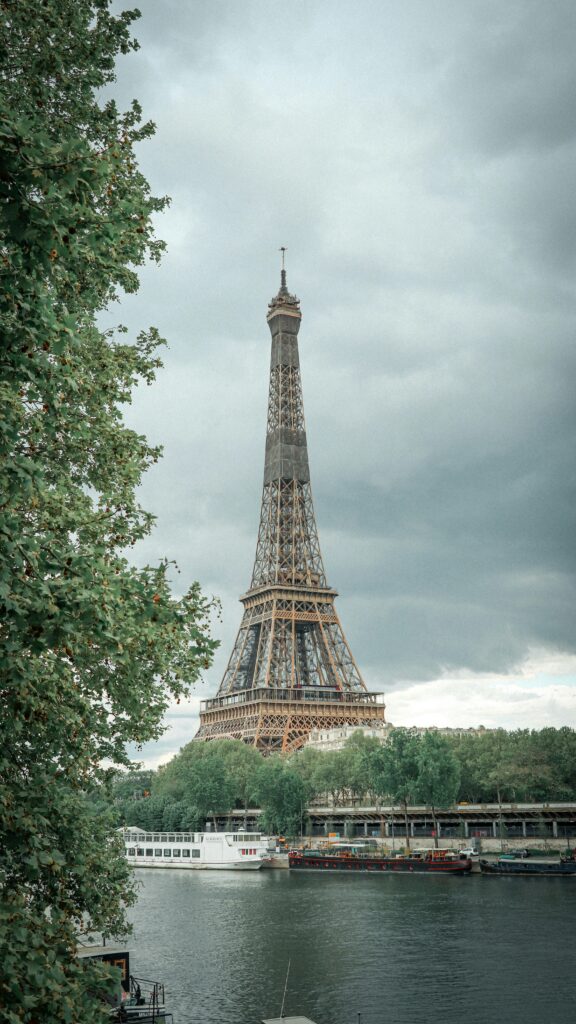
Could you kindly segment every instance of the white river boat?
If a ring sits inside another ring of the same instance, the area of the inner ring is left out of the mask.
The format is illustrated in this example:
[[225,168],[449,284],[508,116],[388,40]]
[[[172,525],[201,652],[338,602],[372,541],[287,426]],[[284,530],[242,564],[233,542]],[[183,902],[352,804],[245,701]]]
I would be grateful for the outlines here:
[[224,870],[258,870],[271,856],[270,840],[260,833],[238,831],[234,832],[150,832],[137,828],[124,827],[118,830],[124,840],[125,854],[129,864],[139,868],[217,869]]

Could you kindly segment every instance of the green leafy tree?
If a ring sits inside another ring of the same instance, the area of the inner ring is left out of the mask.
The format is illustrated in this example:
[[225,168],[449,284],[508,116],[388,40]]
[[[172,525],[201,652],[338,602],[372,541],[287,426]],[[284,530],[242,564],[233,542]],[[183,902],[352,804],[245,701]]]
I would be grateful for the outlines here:
[[176,804],[172,799],[161,796],[153,796],[143,800],[137,800],[128,802],[122,806],[122,824],[141,828],[147,831],[161,831],[164,827],[164,823],[168,808]]
[[188,803],[184,803],[183,805],[181,826],[183,831],[201,831],[204,823],[199,809]]
[[209,817],[228,812],[234,807],[235,801],[236,784],[233,776],[226,766],[223,748],[226,741],[216,741],[212,743],[202,743],[193,741],[185,746],[174,759],[160,770],[155,781],[153,794],[166,796],[193,807],[203,820]]
[[457,797],[460,780],[460,769],[456,758],[447,739],[437,732],[429,731],[422,735],[418,746],[417,759],[418,774],[415,789],[416,798],[421,800],[430,807],[434,824],[434,845],[438,847],[438,823],[436,813],[438,808],[451,806]]
[[318,784],[319,786],[318,773],[324,754],[313,747],[303,747],[291,756],[289,762],[292,768],[295,770],[302,780],[306,796],[307,805],[319,795]]
[[317,793],[329,795],[335,806],[343,804],[348,794],[350,783],[350,774],[348,770],[348,760],[341,750],[322,752],[315,774],[315,786]]
[[533,731],[530,735],[530,746],[535,760],[541,763],[546,763],[553,775],[553,779],[547,789],[544,799],[563,800],[576,800],[576,731],[568,727],[561,727],[560,729],[546,728],[539,731]]
[[262,762],[262,754],[257,750],[241,741],[222,741],[221,751],[227,773],[231,783],[231,789],[234,805],[241,807],[244,811],[245,819],[244,824],[246,827],[247,812],[253,797],[256,774]]
[[135,12],[112,16],[108,0],[44,0],[35,4],[5,1],[0,9],[0,480],[0,687],[3,706],[0,749],[0,882],[2,890],[0,999],[7,1023],[54,1024],[103,1021],[107,1016],[97,997],[110,983],[101,966],[75,960],[76,932],[84,928],[117,935],[126,929],[124,906],[134,899],[128,870],[111,833],[112,819],[94,812],[84,793],[109,775],[103,764],[129,767],[126,744],[157,738],[167,703],[185,693],[211,659],[213,647],[207,632],[208,606],[195,584],[177,601],[172,595],[167,564],[134,568],[124,553],[150,531],[154,519],[137,502],[134,489],[159,452],[123,423],[122,410],[137,382],[151,383],[159,364],[157,331],[144,332],[131,344],[122,331],[100,329],[100,315],[122,291],[136,291],[138,265],[158,257],[163,246],[154,239],[152,217],[167,201],[154,198],[138,167],[134,146],[153,134],[153,125],[142,123],[138,104],[122,115],[112,101],[98,101],[99,90],[113,82],[115,57],[134,48],[129,31]]
[[371,787],[376,794],[389,797],[392,803],[392,812],[395,804],[400,804],[404,810],[406,846],[410,848],[410,837],[408,815],[408,805],[414,798],[417,788],[419,772],[418,756],[421,740],[420,736],[414,729],[398,728],[390,732],[384,744],[380,745],[371,753],[369,768],[371,779]]
[[151,791],[155,773],[151,770],[136,770],[125,772],[117,772],[112,781],[110,790],[113,801],[120,801],[132,799],[136,800],[141,799],[149,795]]
[[463,801],[473,803],[481,802],[486,799],[486,773],[487,769],[483,753],[485,742],[485,733],[479,734],[472,732],[467,732],[456,736],[450,740],[451,746],[460,766],[461,777],[458,798]]
[[502,729],[489,731],[482,739],[480,747],[481,764],[485,788],[485,799],[500,804],[506,800],[514,799],[516,795],[516,790],[521,780],[517,769],[516,758],[518,751],[515,752],[512,740],[512,734]]
[[375,793],[372,786],[373,774],[371,770],[371,760],[374,754],[378,752],[382,746],[381,742],[375,737],[366,735],[359,729],[350,736],[344,745],[341,755],[344,770],[347,780],[347,786],[354,796],[361,798],[366,797],[371,798]]
[[262,828],[275,834],[283,833],[292,836],[299,834],[302,828],[306,807],[306,792],[302,778],[286,760],[279,756],[272,756],[263,760],[256,774],[254,792],[255,798],[262,811],[261,820]]

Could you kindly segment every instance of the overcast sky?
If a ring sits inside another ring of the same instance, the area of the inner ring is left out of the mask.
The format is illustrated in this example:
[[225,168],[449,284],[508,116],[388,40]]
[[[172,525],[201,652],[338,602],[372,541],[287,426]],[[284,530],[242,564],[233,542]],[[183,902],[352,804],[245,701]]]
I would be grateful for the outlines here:
[[143,752],[153,765],[193,737],[198,701],[216,692],[243,611],[237,597],[250,585],[261,496],[270,345],[265,313],[279,282],[279,245],[287,246],[288,286],[302,302],[300,350],[313,490],[323,556],[344,629],[369,689],[387,693],[388,719],[397,725],[576,726],[574,317],[576,246],[576,5],[573,0],[193,0],[143,0],[135,32],[142,50],[119,61],[116,96],[123,107],[135,96],[157,125],[157,136],[140,148],[140,163],[155,192],[173,197],[157,228],[170,247],[161,267],[144,270],[140,292],[109,313],[134,330],[154,323],[170,343],[157,384],[136,394],[129,421],[166,449],[164,459],[143,484],[142,502],[158,516],[157,529],[140,550],[139,559],[175,558],[183,581],[197,579],[222,601],[221,650],[192,702],[171,709],[166,737]]

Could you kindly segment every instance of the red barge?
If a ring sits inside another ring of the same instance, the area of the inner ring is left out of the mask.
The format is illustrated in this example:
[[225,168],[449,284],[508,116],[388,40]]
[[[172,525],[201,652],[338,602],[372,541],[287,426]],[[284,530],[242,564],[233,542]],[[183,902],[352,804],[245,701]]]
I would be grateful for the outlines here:
[[409,855],[389,856],[360,852],[351,847],[346,849],[308,850],[290,850],[288,856],[290,869],[297,870],[366,872],[379,873],[427,873],[457,875],[469,874],[473,866],[471,859],[450,851],[438,850],[415,851]]

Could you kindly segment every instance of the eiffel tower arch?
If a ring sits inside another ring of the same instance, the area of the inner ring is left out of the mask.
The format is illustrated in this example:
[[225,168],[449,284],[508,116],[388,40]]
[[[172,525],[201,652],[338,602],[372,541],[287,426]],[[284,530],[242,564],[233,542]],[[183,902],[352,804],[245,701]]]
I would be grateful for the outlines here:
[[312,499],[299,360],[298,339],[301,317],[299,300],[287,291],[286,272],[282,269],[280,290],[270,303],[267,316],[272,341],[263,492],[255,561],[250,588],[241,598],[245,611],[217,696],[202,702],[197,740],[240,739],[266,752],[295,750],[303,745],[311,729],[323,729],[346,725],[373,726],[385,722],[385,707],[365,685],[344,634],[335,607],[336,591],[328,585],[320,548]]

